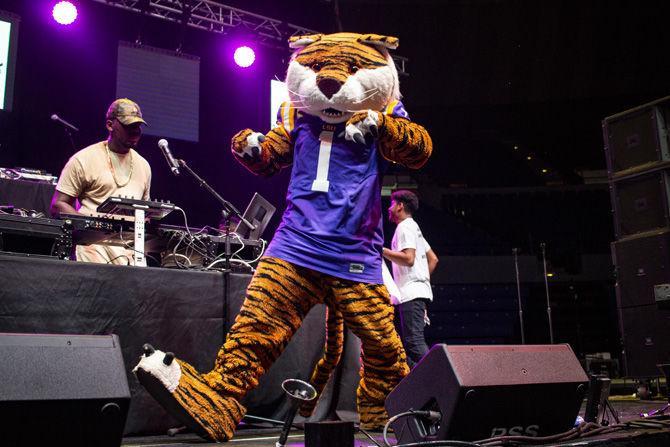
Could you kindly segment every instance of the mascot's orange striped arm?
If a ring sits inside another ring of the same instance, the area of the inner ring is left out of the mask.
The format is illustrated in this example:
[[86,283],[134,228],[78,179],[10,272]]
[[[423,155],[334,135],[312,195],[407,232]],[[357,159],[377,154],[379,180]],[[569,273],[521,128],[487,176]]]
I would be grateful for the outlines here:
[[265,176],[271,176],[283,168],[291,165],[293,160],[293,145],[287,132],[280,127],[272,130],[265,135],[255,132],[250,129],[245,129],[233,137],[231,147],[233,154],[235,154],[238,161],[254,174]]
[[353,139],[360,142],[365,140],[366,135],[370,135],[378,140],[378,148],[383,157],[391,161],[413,169],[418,169],[426,163],[432,152],[432,140],[425,128],[406,119],[393,117],[380,112],[370,111],[354,115],[347,123],[347,132],[352,134]]

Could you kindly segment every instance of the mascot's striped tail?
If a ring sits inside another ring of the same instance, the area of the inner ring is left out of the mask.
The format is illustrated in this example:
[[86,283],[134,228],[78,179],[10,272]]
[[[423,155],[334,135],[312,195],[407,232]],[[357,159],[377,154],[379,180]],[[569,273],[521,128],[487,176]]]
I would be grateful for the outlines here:
[[[343,317],[342,313],[330,307],[327,308],[326,332],[326,339],[323,357],[318,362],[313,371],[310,382],[317,392],[317,396],[321,395],[328,381],[330,376],[339,362],[343,351],[343,340],[344,338]],[[302,403],[300,407],[300,414],[306,418],[311,416],[319,398],[316,398]]]

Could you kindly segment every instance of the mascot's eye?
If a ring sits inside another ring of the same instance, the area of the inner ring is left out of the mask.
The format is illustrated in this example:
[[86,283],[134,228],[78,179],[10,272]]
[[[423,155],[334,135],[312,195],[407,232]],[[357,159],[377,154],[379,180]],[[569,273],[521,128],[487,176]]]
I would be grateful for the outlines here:
[[322,68],[322,64],[317,62],[312,64],[310,66],[313,71],[318,71]]
[[359,67],[355,65],[351,65],[350,67],[350,71],[353,73],[357,72],[359,69]]

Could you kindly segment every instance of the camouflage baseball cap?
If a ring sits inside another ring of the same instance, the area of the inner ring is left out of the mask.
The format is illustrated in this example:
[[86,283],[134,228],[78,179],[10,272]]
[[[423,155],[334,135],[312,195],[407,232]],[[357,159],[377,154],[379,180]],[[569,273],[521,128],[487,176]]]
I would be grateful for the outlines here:
[[106,116],[108,120],[116,118],[124,125],[128,125],[139,122],[148,125],[143,119],[141,110],[138,104],[127,98],[116,99],[109,107]]

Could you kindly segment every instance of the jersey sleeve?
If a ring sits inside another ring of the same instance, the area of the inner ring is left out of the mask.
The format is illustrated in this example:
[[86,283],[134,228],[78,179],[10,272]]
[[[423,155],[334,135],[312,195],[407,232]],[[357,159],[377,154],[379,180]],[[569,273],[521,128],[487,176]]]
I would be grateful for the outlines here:
[[275,129],[281,128],[287,135],[290,135],[294,128],[296,119],[297,111],[291,104],[290,102],[283,102],[280,107],[277,113],[277,120],[276,124]]
[[385,108],[384,113],[386,115],[396,117],[404,118],[409,120],[410,118],[402,102],[398,100],[394,100]]

